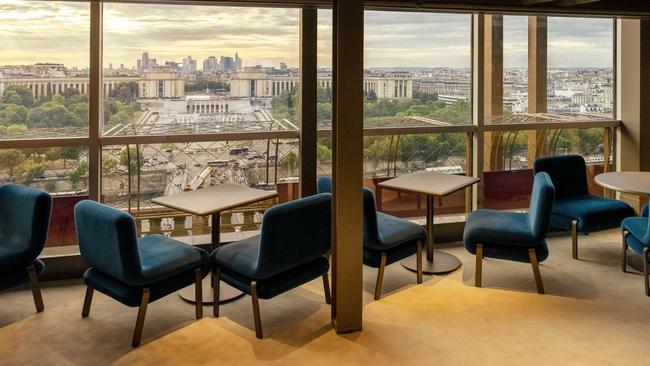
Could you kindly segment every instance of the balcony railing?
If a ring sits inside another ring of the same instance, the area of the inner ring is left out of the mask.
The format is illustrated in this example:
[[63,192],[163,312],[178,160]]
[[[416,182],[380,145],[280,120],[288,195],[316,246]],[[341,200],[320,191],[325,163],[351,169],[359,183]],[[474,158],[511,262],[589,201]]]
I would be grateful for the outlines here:
[[[376,192],[378,209],[390,214],[411,218],[423,216],[425,212],[423,197],[376,189],[380,181],[416,170],[427,169],[452,174],[474,174],[471,168],[479,163],[484,166],[482,205],[494,208],[525,208],[528,204],[532,174],[527,147],[516,134],[528,131],[546,131],[547,155],[579,153],[587,157],[590,183],[597,173],[613,169],[613,132],[620,125],[619,121],[603,119],[566,118],[555,116],[521,116],[497,123],[492,121],[483,125],[459,125],[439,124],[426,119],[407,118],[403,127],[396,118],[375,119],[366,124],[364,147],[364,184]],[[102,155],[101,201],[134,214],[140,234],[160,233],[176,237],[199,237],[209,232],[209,220],[152,205],[150,201],[153,197],[182,191],[204,173],[205,185],[231,182],[278,190],[280,202],[298,198],[298,149],[299,133],[294,124],[283,123],[279,129],[256,131],[236,131],[204,134],[103,136],[99,138]],[[88,197],[88,173],[83,166],[91,141],[87,138],[57,139],[46,138],[31,140],[0,140],[0,151],[17,150],[27,159],[13,167],[21,172],[3,170],[2,182],[14,181],[54,192],[55,201],[48,247],[75,244],[74,225],[71,212],[76,201]],[[222,232],[229,233],[258,230],[264,210],[273,205],[275,200],[240,208],[222,215]],[[504,133],[502,151],[503,169],[492,169],[479,162],[472,141],[495,132]],[[469,211],[473,205],[471,191],[467,189],[436,201],[436,214],[462,214]],[[558,149],[558,140],[566,131],[601,131],[591,137],[591,155],[570,146]],[[331,171],[331,151],[328,145],[331,132],[327,122],[320,124],[318,132],[320,152],[318,158],[319,175],[329,175]],[[76,147],[77,151],[68,151],[75,159],[65,159],[65,151],[56,151],[52,146]],[[604,193],[591,182],[590,189],[597,194]]]

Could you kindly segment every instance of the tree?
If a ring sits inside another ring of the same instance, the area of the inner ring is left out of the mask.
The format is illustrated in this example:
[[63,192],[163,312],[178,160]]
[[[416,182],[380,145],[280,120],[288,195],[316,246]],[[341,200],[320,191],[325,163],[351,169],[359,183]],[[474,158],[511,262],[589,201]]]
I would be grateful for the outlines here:
[[[51,101],[30,110],[27,120],[27,126],[32,127],[40,128],[47,127],[78,127],[83,125],[82,120],[73,113],[66,109],[64,105]],[[55,95],[52,100],[54,100],[58,95]]]
[[14,149],[6,149],[4,150],[0,150],[0,169],[5,169],[8,171],[8,175],[13,179],[16,168],[24,162],[26,158],[24,154],[20,150]]
[[0,106],[0,124],[5,125],[17,124],[21,124],[26,121],[29,110],[22,105],[16,104],[5,104]]
[[123,103],[128,104],[134,99],[134,95],[131,90],[128,86],[122,86],[118,89],[114,91],[114,97]]
[[22,179],[23,184],[29,184],[33,182],[37,179],[43,177],[45,173],[45,168],[42,164],[31,162],[28,164]]
[[115,85],[111,91],[110,97],[114,98],[120,101],[125,104],[129,104],[134,101],[138,94],[138,84],[134,80],[130,82],[122,82]]
[[34,100],[32,92],[30,88],[23,86],[18,86],[17,85],[6,87],[2,100],[3,103],[12,104],[19,104],[25,107],[30,108],[34,105]]
[[327,162],[331,161],[332,155],[332,153],[330,149],[326,146],[322,144],[318,143],[317,144],[317,159],[322,162]]
[[80,95],[80,91],[78,89],[74,88],[67,88],[62,94],[63,97],[67,99],[73,96],[77,96]]
[[87,178],[88,170],[88,163],[85,161],[81,161],[75,169],[69,171],[68,174],[68,178],[74,188],[77,188],[78,183],[82,181],[86,176]]
[[[136,147],[131,147],[127,150],[126,148],[121,151],[119,159],[122,166],[129,167],[131,172],[136,172],[138,168],[142,166],[144,158],[141,152],[138,155],[138,151]],[[130,154],[130,159],[128,158]],[[139,155],[139,160],[137,159]]]
[[89,105],[86,103],[77,103],[72,105],[69,109],[75,116],[81,120],[83,125],[87,125],[87,123],[89,120]]
[[105,174],[109,174],[115,171],[115,170],[120,163],[118,160],[111,157],[107,157],[102,159],[102,172]]
[[377,95],[375,91],[374,90],[370,90],[367,92],[364,91],[364,97],[365,101],[372,102],[378,101],[377,100]]
[[297,154],[293,151],[289,151],[288,153],[281,158],[279,162],[281,166],[289,170],[289,175],[292,175],[293,169],[296,168],[298,162],[298,158]]

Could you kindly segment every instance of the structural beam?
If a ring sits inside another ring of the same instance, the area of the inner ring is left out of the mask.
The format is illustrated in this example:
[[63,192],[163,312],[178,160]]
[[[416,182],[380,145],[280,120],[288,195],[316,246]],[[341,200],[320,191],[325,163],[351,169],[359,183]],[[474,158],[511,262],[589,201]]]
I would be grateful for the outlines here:
[[483,128],[485,116],[485,112],[484,103],[476,103],[476,101],[484,100],[485,87],[484,89],[485,45],[485,15],[481,13],[473,14],[472,23],[472,97],[472,121],[477,130],[473,133],[472,146],[473,158],[466,164],[472,164],[472,175],[480,179],[480,181],[472,186],[472,209],[476,209],[483,204],[483,179],[484,163],[483,165],[484,153],[485,137]]
[[100,201],[101,189],[101,147],[100,145],[101,123],[103,116],[102,95],[103,91],[102,84],[103,71],[102,64],[102,53],[103,47],[102,34],[103,30],[102,21],[103,3],[98,0],[91,1],[90,44],[90,49],[89,96],[89,143],[88,164],[89,168],[88,187],[89,198],[96,201]]
[[317,10],[313,8],[302,8],[300,15],[300,90],[299,111],[300,133],[300,196],[304,197],[316,194],[317,164],[317,79]]
[[[650,20],[617,19],[617,52],[616,59],[617,85],[616,89],[617,93],[617,118],[622,121],[622,128],[618,128],[616,148],[617,150],[616,165],[618,171],[650,171]],[[640,200],[639,196],[621,195],[621,198],[631,204],[638,209],[647,202],[646,199]]]
[[[528,113],[543,113],[547,112],[547,57],[548,53],[547,48],[547,16],[528,16]],[[534,161],[538,158],[548,154],[548,150],[546,142],[549,130],[527,131],[528,143],[528,166],[532,168]]]
[[364,15],[363,0],[334,0],[333,9],[333,110],[332,133],[333,151],[333,243],[332,260],[333,292],[332,317],[336,333],[358,332],[362,327],[362,248],[363,236],[362,231],[363,219],[362,186],[363,170],[362,158],[363,140],[363,87]]
[[[484,115],[486,117],[502,116],[503,112],[503,16],[500,15],[484,14],[483,33],[483,49],[484,55],[483,60],[484,64],[483,91]],[[489,132],[485,134],[484,159],[484,170],[503,170],[503,132]]]

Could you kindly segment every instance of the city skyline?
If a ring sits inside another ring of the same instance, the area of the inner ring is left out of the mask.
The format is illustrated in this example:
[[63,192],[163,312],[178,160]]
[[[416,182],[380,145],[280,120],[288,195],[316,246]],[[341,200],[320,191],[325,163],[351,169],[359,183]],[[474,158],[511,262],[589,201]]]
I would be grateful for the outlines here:
[[[293,9],[245,8],[194,6],[125,4],[107,3],[104,7],[104,66],[124,64],[127,68],[133,67],[144,50],[157,58],[162,65],[166,61],[180,61],[189,55],[200,61],[210,56],[233,55],[238,51],[244,66],[260,65],[277,67],[282,61],[291,67],[297,67],[299,50],[299,10]],[[470,66],[470,43],[471,17],[467,14],[408,13],[368,11],[366,15],[365,53],[366,57],[365,67],[442,67],[465,68]],[[89,7],[87,3],[19,1],[0,0],[0,35],[4,39],[0,49],[0,64],[29,64],[39,62],[59,62],[71,67],[86,67],[89,50]],[[576,19],[550,17],[548,30],[549,68],[572,67],[611,67],[613,56],[612,42],[613,30],[611,19],[582,19],[569,25],[568,21]],[[504,68],[526,68],[527,50],[527,16],[506,16],[504,22]],[[319,66],[330,65],[331,11],[319,11]],[[206,12],[205,9],[218,9],[218,12]],[[44,51],[33,56],[35,49]],[[186,26],[191,19],[192,27]]]

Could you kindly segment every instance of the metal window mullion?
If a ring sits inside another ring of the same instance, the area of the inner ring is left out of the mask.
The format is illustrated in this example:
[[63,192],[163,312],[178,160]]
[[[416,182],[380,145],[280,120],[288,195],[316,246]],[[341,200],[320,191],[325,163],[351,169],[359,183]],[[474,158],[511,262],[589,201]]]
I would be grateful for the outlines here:
[[103,3],[99,0],[93,0],[90,4],[91,8],[90,19],[90,67],[89,90],[89,146],[88,163],[89,167],[88,190],[90,200],[100,201],[101,189],[101,159],[100,128],[103,115],[102,98],[102,45],[102,17]]
[[479,207],[482,202],[483,193],[484,143],[484,135],[485,131],[484,126],[485,110],[484,101],[484,79],[485,57],[484,51],[485,25],[484,13],[477,13],[472,16],[472,36],[471,40],[472,60],[472,122],[476,129],[473,134],[472,149],[472,159],[471,163],[473,176],[480,179],[479,183],[472,186],[471,211]]

